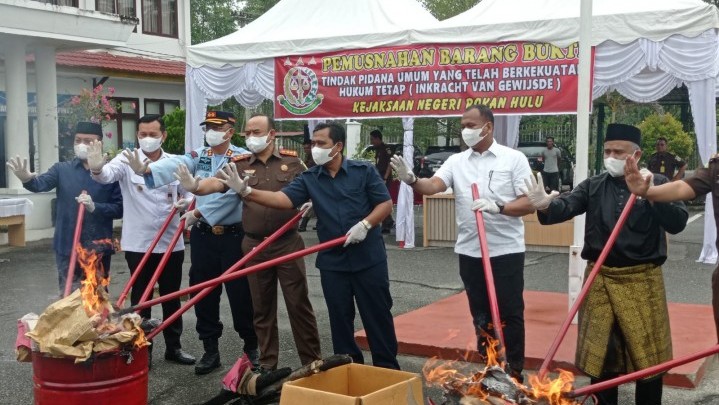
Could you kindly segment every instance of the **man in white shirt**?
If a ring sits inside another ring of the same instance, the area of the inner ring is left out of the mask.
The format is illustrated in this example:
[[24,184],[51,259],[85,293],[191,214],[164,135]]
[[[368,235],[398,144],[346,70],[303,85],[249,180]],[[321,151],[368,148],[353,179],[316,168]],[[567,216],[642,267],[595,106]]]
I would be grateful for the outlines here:
[[[420,179],[415,176],[406,161],[398,156],[392,157],[392,164],[401,180],[421,194],[430,195],[452,188],[455,196],[455,206],[458,235],[455,251],[459,256],[460,275],[464,284],[478,340],[478,350],[482,355],[486,350],[486,335],[493,336],[491,315],[474,211],[483,211],[488,246],[506,347],[506,356],[512,376],[520,379],[524,364],[523,272],[525,247],[524,242],[524,228],[521,216],[535,211],[521,190],[525,188],[524,180],[529,178],[531,171],[526,157],[520,152],[498,144],[493,138],[493,113],[487,106],[475,105],[466,110],[461,119],[462,136],[469,149],[449,157],[433,177]],[[481,198],[473,200],[471,188],[472,183],[477,183]]]
[[[174,206],[181,210],[187,209],[192,195],[180,187],[179,181],[153,189],[146,187],[144,178],[134,173],[128,164],[124,154],[133,153],[128,150],[117,156],[106,164],[102,152],[102,143],[98,141],[91,144],[88,153],[88,162],[92,178],[103,185],[118,181],[122,193],[124,210],[121,243],[130,272],[133,273],[159,230]],[[162,118],[158,115],[145,115],[138,120],[137,140],[140,147],[133,152],[143,160],[156,161],[174,156],[163,151],[161,146],[167,136]],[[140,299],[179,226],[179,216],[175,216],[154,249],[131,290],[131,304],[135,305]],[[184,259],[184,241],[181,237],[175,246],[158,281],[160,295],[165,295],[179,290],[182,278],[182,266]],[[195,358],[181,349],[182,318],[180,317],[162,332],[166,346],[165,359],[179,364],[190,365],[195,363]],[[180,299],[175,299],[162,304],[163,319],[166,319],[181,307]],[[151,308],[139,312],[143,318],[151,318]]]

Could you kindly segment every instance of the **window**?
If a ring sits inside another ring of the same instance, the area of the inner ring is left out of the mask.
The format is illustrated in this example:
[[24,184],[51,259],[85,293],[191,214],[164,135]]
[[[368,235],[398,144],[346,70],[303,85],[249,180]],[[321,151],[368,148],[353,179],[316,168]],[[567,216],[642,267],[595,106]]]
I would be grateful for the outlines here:
[[98,11],[126,16],[136,17],[135,6],[135,0],[96,0],[96,10]]
[[39,1],[47,4],[51,4],[59,6],[62,6],[79,7],[79,0],[37,0]]
[[147,34],[173,37],[177,38],[178,34],[177,19],[177,0],[142,0],[142,27],[143,33]]
[[144,104],[144,110],[146,115],[151,114],[159,114],[161,117],[171,112],[180,107],[179,100],[171,100],[149,99],[145,99]]
[[139,99],[135,98],[120,98],[116,97],[111,99],[120,105],[119,112],[114,116],[114,120],[104,125],[104,133],[112,132],[112,137],[106,136],[103,142],[103,146],[120,149],[131,148],[135,148],[135,140],[137,121],[139,118]]

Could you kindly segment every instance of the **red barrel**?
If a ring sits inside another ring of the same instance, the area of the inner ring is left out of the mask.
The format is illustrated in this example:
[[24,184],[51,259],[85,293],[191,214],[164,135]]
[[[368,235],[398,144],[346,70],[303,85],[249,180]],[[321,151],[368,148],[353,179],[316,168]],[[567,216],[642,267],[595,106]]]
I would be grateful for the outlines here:
[[147,346],[132,352],[132,361],[128,362],[129,357],[115,352],[96,356],[94,360],[79,364],[75,364],[73,359],[48,357],[37,352],[32,353],[34,391],[35,405],[79,404],[108,405],[146,405],[148,396],[148,357]]

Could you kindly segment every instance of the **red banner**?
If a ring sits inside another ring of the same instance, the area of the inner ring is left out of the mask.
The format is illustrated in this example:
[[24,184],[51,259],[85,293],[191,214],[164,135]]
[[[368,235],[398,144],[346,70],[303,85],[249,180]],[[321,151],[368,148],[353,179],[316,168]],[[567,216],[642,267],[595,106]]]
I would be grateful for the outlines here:
[[[497,114],[576,114],[578,78],[578,47],[576,43],[564,48],[544,43],[507,42],[483,44],[439,44],[385,47],[307,55],[275,58],[275,90],[274,107],[276,119],[355,118],[418,116],[458,116],[473,104],[485,104]],[[594,49],[592,49],[592,72],[594,61]]]

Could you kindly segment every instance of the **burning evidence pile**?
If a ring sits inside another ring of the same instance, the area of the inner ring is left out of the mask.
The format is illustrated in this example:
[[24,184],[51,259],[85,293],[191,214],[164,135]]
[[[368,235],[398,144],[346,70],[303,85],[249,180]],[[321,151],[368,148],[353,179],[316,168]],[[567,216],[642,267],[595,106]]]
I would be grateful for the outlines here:
[[95,252],[78,249],[78,261],[85,275],[78,290],[48,306],[39,317],[33,314],[26,315],[19,322],[18,341],[16,345],[18,361],[31,361],[31,350],[50,357],[73,358],[76,364],[88,360],[95,354],[119,350],[128,352],[149,344],[141,327],[142,318],[136,314],[128,314],[116,317],[105,287],[110,283],[100,263],[100,258]]
[[504,361],[498,360],[496,348],[498,341],[491,340],[487,351],[486,366],[478,371],[475,364],[470,363],[460,364],[459,362],[431,359],[422,367],[426,385],[440,387],[444,392],[442,405],[509,405],[513,404],[528,405],[574,405],[579,403],[565,396],[572,390],[574,376],[569,372],[561,370],[557,379],[551,380],[547,378],[541,379],[535,375],[528,375],[529,384],[525,385],[506,373]]

